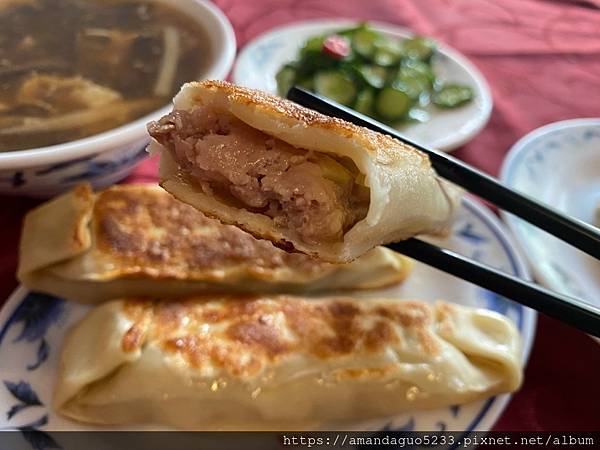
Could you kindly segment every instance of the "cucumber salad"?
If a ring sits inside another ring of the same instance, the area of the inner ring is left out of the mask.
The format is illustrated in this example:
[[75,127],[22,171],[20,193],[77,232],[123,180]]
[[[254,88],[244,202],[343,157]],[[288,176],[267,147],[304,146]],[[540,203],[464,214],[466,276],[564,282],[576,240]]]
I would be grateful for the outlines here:
[[430,104],[445,109],[460,107],[473,99],[473,90],[470,86],[455,84],[444,84],[437,78],[431,63],[435,53],[436,42],[428,37],[417,36],[406,39],[393,38],[373,30],[366,23],[356,27],[308,39],[300,51],[297,60],[283,66],[276,75],[279,95],[285,96],[292,85],[298,85],[352,108],[359,112],[392,126],[397,126],[410,121],[425,121],[429,115],[422,109]]

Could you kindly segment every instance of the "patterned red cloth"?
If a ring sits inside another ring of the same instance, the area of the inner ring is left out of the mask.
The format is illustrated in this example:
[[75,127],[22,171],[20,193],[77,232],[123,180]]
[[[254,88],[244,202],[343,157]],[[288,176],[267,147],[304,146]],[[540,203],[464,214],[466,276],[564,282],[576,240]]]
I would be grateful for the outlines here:
[[[600,0],[369,0],[216,0],[235,26],[239,46],[272,27],[295,21],[323,17],[346,17],[393,22],[435,37],[466,54],[482,71],[492,88],[495,105],[490,123],[474,140],[454,153],[457,157],[496,175],[503,157],[513,143],[524,134],[546,123],[565,119],[600,115]],[[600,430],[600,347],[584,334],[546,317],[539,317],[538,331],[522,388],[514,397],[495,429],[499,431],[512,430],[548,431]],[[14,277],[20,221],[25,211],[37,203],[31,199],[1,198],[0,227],[2,231],[2,244],[0,248],[0,298],[6,298],[16,285]],[[156,179],[156,163],[149,160],[139,166],[128,181],[152,181]]]

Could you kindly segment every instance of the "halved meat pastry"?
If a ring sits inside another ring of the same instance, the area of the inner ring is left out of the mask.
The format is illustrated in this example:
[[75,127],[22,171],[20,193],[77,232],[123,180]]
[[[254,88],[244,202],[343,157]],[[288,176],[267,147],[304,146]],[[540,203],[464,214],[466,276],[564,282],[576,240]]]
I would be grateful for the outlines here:
[[350,264],[336,265],[321,262],[301,254],[289,254],[275,247],[268,241],[258,240],[238,228],[208,218],[190,206],[178,201],[156,185],[118,185],[94,195],[89,185],[82,185],[71,192],[44,204],[27,215],[22,232],[18,277],[28,288],[83,302],[97,302],[128,295],[171,296],[203,292],[301,292],[353,288],[374,288],[399,282],[410,273],[411,261],[399,254],[383,248],[377,248]]
[[322,115],[275,96],[217,81],[186,84],[175,98],[173,112],[147,127],[154,141],[149,149],[161,152],[161,186],[181,200],[226,223],[235,224],[256,236],[268,239],[287,250],[295,249],[334,262],[348,262],[379,244],[407,238],[420,233],[444,232],[451,221],[458,193],[438,179],[426,155],[394,139],[345,122]]
[[136,299],[117,300],[95,307],[68,335],[62,353],[59,375],[53,402],[55,409],[63,415],[80,421],[98,424],[130,424],[153,423],[188,429],[313,429],[318,426],[397,414],[409,410],[463,403],[517,389],[521,383],[520,336],[511,321],[497,313],[438,302],[434,307],[422,302],[376,299],[367,301],[349,298],[325,298],[315,299],[281,296],[251,298],[217,297],[159,301]]

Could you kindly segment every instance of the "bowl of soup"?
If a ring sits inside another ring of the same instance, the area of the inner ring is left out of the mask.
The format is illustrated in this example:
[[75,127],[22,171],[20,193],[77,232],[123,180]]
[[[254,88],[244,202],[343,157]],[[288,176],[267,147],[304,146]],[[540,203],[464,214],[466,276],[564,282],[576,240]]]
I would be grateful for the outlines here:
[[123,178],[147,155],[145,148],[149,140],[145,123],[164,115],[171,107],[171,100],[184,82],[201,79],[224,79],[231,68],[236,51],[235,34],[225,15],[212,3],[202,0],[2,0],[0,4],[0,193],[46,197],[64,191],[81,182],[89,182],[99,189]]

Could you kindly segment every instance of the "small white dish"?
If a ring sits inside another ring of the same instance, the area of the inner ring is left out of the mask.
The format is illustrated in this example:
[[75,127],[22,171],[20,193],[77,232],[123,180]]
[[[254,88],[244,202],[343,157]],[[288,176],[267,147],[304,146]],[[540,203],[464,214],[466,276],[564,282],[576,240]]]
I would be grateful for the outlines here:
[[[475,95],[473,101],[457,109],[443,110],[431,107],[429,120],[423,123],[407,124],[399,130],[409,139],[428,147],[446,151],[450,151],[470,141],[487,123],[491,113],[493,102],[489,88],[482,74],[460,53],[440,43],[433,63],[435,71],[441,80],[469,85],[473,88]],[[266,91],[273,93],[277,92],[276,74],[283,65],[295,59],[301,46],[308,38],[352,26],[358,23],[354,20],[332,20],[326,19],[295,23],[271,30],[248,43],[239,54],[233,73],[233,81],[237,84]],[[398,38],[409,37],[415,33],[405,28],[380,22],[369,22],[370,26],[379,32]]]
[[[67,190],[82,182],[89,182],[97,189],[113,184],[126,176],[147,154],[145,148],[149,140],[146,128],[148,122],[159,118],[169,112],[172,107],[169,103],[162,108],[132,122],[105,132],[75,141],[40,148],[7,152],[0,152],[0,194],[48,197]],[[211,53],[213,59],[201,75],[207,79],[226,79],[235,58],[236,44],[234,31],[228,19],[213,3],[206,0],[151,0],[164,3],[184,13],[202,27],[210,38]]]
[[[41,433],[60,430],[103,430],[107,429],[74,422],[57,415],[51,407],[52,392],[56,379],[60,349],[67,330],[82,317],[90,307],[41,294],[31,293],[20,286],[10,297],[0,312],[0,429],[34,429]],[[512,319],[519,329],[523,344],[522,362],[527,362],[535,333],[536,312],[479,287],[417,262],[414,271],[402,285],[359,295],[366,297],[375,296],[391,298],[423,299],[431,302],[442,299],[470,306],[482,307],[494,310]],[[524,260],[500,222],[486,207],[466,198],[459,212],[451,237],[438,243],[477,260],[523,278],[530,278]],[[396,416],[353,424],[352,430],[416,431],[457,430],[466,432],[490,430],[510,400],[510,395],[503,395],[462,405],[408,413]],[[129,426],[120,429],[158,429],[154,427]],[[280,447],[280,443],[273,442],[274,448]]]
[[[565,120],[544,126],[525,136],[512,147],[503,164],[500,177],[503,184],[527,194],[567,214],[591,224],[595,222],[595,213],[600,203],[600,118]],[[503,212],[502,216],[509,226],[528,258],[536,278],[544,285],[561,293],[584,299],[596,306],[600,306],[600,262],[549,234],[510,214]]]

